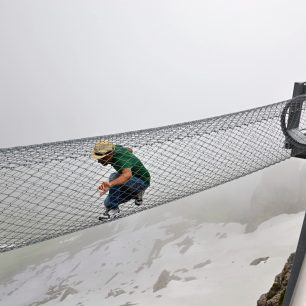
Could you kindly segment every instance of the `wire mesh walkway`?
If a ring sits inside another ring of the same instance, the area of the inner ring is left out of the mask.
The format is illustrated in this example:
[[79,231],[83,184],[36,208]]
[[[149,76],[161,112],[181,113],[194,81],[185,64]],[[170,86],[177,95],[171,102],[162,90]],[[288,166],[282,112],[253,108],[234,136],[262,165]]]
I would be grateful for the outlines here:
[[151,185],[146,191],[143,205],[138,207],[131,201],[120,206],[123,217],[196,193],[246,175],[290,158],[290,151],[284,148],[284,135],[280,127],[280,118],[283,109],[287,101],[232,114],[201,120],[157,128],[97,137],[6,149],[0,149],[0,252],[31,244],[102,223],[98,219],[102,212],[104,196],[100,197],[97,188],[103,180],[107,180],[113,169],[109,166],[104,168],[91,158],[91,152],[96,142],[102,139],[106,139],[114,143],[133,148],[135,155],[139,157],[151,174]]

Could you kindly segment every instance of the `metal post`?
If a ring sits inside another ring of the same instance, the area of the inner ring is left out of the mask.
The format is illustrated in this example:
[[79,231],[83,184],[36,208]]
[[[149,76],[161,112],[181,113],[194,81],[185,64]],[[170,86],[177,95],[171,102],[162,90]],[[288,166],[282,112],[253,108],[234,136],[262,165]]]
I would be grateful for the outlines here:
[[[299,103],[298,103],[290,107],[289,112],[288,124],[287,128],[290,129],[296,128],[298,127],[300,122],[301,112],[303,102]],[[306,83],[297,83],[297,81],[294,85],[293,96],[292,94],[293,99],[295,97],[306,93]]]

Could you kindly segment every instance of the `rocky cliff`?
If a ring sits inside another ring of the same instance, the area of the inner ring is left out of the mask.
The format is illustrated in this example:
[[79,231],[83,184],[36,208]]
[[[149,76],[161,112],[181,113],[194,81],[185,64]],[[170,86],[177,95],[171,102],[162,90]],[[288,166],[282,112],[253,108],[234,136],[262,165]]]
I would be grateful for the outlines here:
[[258,301],[256,306],[281,306],[284,298],[288,282],[291,272],[293,264],[295,254],[294,253],[289,256],[289,257],[281,273],[276,276],[273,284],[271,288],[268,292],[268,293],[262,295]]

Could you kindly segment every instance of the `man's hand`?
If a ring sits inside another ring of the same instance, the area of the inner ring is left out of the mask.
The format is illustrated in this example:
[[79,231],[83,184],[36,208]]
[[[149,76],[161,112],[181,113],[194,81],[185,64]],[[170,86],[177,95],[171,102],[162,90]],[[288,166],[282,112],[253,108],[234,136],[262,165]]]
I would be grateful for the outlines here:
[[104,195],[111,187],[110,182],[105,182],[107,181],[103,182],[102,183],[98,188],[98,189],[100,192],[100,196]]
[[132,176],[132,172],[130,168],[126,168],[122,170],[122,174],[117,178],[114,180],[110,182],[104,181],[106,182],[102,182],[102,183],[98,188],[98,189],[100,192],[100,196],[104,195],[110,188],[118,185],[122,185],[126,183]]

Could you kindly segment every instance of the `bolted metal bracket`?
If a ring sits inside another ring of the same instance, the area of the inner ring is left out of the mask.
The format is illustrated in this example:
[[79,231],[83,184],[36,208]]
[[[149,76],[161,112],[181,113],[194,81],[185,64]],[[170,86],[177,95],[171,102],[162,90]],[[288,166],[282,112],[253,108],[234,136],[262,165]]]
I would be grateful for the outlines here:
[[284,108],[282,112],[281,119],[281,127],[283,132],[285,136],[284,147],[286,149],[291,149],[291,156],[293,157],[306,159],[306,134],[299,129],[300,125],[302,111],[304,110],[303,107],[304,102],[306,102],[306,82],[301,83],[295,83],[293,93],[293,99],[288,102]]

